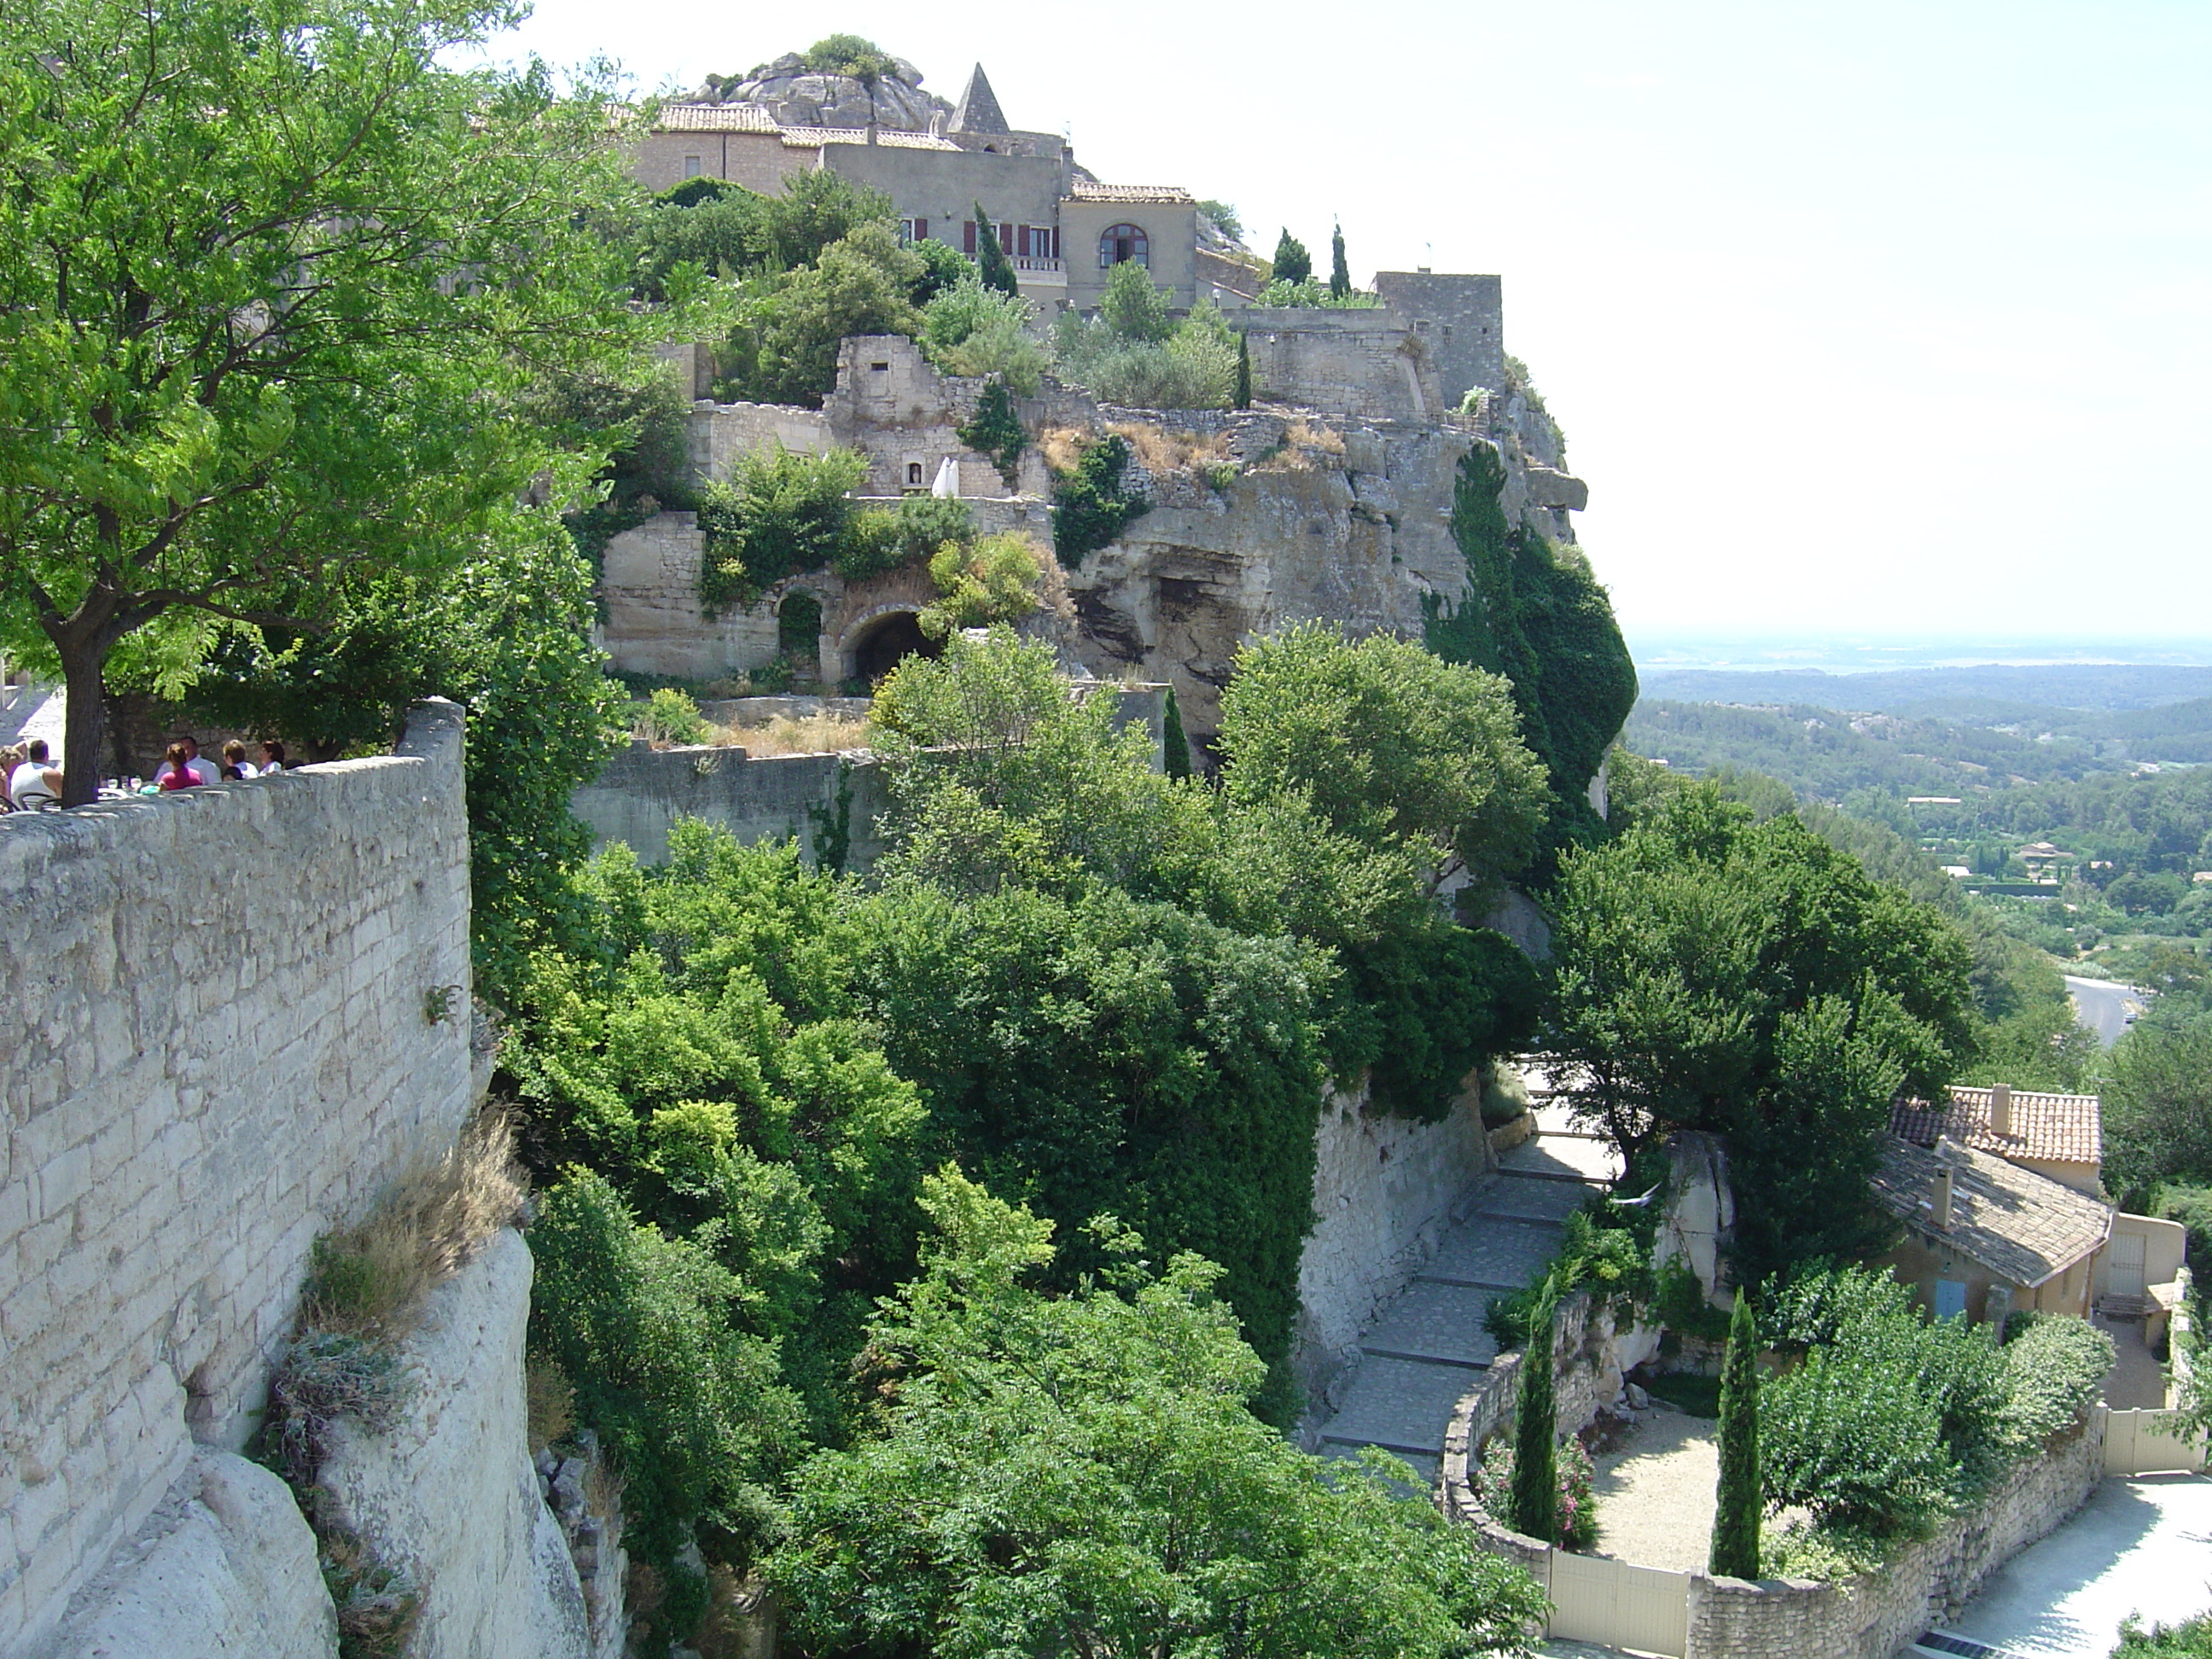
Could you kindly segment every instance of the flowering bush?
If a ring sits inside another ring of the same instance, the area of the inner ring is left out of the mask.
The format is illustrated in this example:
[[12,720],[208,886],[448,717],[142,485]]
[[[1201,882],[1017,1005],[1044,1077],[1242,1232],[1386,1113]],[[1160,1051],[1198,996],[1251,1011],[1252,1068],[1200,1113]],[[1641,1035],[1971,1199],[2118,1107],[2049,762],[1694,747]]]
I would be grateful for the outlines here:
[[[1547,1540],[1561,1547],[1579,1552],[1592,1548],[1596,1540],[1596,1508],[1593,1488],[1595,1468],[1589,1453],[1579,1440],[1570,1438],[1560,1446],[1557,1457],[1559,1489],[1556,1534]],[[1502,1437],[1491,1442],[1479,1465],[1470,1467],[1470,1486],[1486,1511],[1503,1525],[1511,1525],[1510,1500],[1515,1459],[1511,1442]]]

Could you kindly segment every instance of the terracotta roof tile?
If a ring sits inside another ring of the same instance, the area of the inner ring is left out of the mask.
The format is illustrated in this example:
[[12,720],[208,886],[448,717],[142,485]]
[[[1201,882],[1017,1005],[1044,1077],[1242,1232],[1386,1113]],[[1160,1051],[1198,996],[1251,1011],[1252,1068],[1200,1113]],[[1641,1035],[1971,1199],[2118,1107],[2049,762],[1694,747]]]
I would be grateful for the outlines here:
[[[815,148],[835,143],[865,145],[868,141],[866,129],[786,126],[780,129],[783,143],[789,148]],[[935,135],[878,127],[878,142],[880,147],[958,152],[962,147]]]
[[777,125],[761,106],[735,102],[732,104],[670,104],[662,106],[653,129],[658,131],[744,132],[775,134],[779,131]]
[[[2031,1290],[2063,1273],[2100,1247],[2111,1232],[2112,1208],[2036,1172],[1948,1140],[1931,1150],[1892,1136],[1885,1138],[1881,1164],[1871,1184],[1878,1203],[1926,1239],[1948,1246],[2015,1285]],[[1948,1231],[1934,1228],[1930,1206],[1936,1175],[1948,1164],[1954,1171],[1953,1223]]]
[[2101,1107],[2099,1097],[2012,1091],[2011,1133],[2000,1136],[1990,1126],[1990,1088],[1955,1087],[1950,1090],[1948,1110],[1919,1100],[1899,1100],[1892,1106],[1891,1133],[1925,1147],[1944,1134],[1978,1150],[2003,1157],[2101,1165]]
[[1165,185],[1114,185],[1079,178],[1071,182],[1071,199],[1091,201],[1194,204],[1194,199],[1182,186]]

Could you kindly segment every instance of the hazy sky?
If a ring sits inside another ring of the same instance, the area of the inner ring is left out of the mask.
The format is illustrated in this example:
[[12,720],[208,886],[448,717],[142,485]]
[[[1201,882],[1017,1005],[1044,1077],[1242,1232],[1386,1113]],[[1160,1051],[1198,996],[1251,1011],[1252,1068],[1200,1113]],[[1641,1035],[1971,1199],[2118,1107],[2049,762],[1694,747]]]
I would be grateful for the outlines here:
[[1381,266],[1502,272],[1508,348],[1530,364],[1592,494],[1578,529],[1632,637],[1677,631],[2138,637],[2212,635],[2212,467],[2205,459],[2212,368],[2212,4],[2183,3],[1689,4],[1275,0],[1259,6],[970,3],[933,11],[865,0],[817,9],[544,0],[512,47],[564,62],[605,52],[649,90],[744,70],[836,29],[863,33],[921,65],[929,88],[953,99],[979,58],[1015,126],[1073,130],[1079,160],[1109,181],[1175,183],[1236,204],[1262,252],[1285,222],[1317,249],[1340,215],[1357,280]]

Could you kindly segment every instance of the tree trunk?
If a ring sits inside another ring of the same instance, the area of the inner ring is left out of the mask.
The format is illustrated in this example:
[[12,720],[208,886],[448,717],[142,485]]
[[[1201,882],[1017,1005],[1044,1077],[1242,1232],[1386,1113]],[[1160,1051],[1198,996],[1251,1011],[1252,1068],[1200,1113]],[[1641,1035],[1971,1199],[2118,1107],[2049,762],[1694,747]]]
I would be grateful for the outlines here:
[[71,808],[95,800],[106,755],[107,721],[103,671],[109,647],[106,643],[58,641],[66,690],[66,722],[61,765],[64,772],[63,805]]

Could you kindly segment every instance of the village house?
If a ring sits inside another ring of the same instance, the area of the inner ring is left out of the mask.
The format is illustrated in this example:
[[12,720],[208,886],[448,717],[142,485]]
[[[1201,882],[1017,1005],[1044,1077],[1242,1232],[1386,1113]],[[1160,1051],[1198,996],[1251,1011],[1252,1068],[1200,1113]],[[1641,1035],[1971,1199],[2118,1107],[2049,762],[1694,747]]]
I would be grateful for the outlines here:
[[1905,1237],[1885,1261],[1938,1318],[1958,1314],[1996,1323],[2014,1309],[2143,1320],[2143,1343],[2155,1347],[2181,1297],[2185,1230],[2176,1223],[2119,1211],[2106,1200],[2101,1183],[2101,1103],[2098,1097],[2018,1091],[1999,1085],[1952,1088],[1944,1109],[1917,1099],[1896,1102],[1875,1188],[1877,1200],[1905,1226]]

